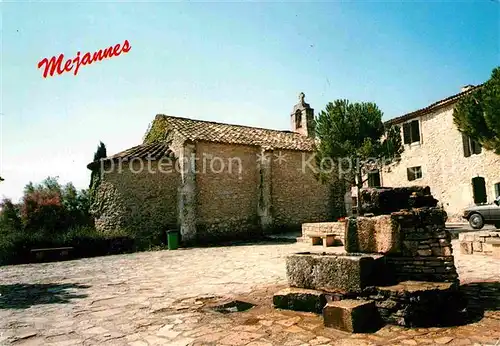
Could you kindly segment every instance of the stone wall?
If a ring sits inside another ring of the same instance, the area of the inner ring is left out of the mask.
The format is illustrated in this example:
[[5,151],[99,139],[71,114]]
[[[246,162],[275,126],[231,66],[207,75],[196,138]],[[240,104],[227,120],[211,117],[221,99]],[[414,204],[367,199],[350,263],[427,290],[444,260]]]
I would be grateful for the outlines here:
[[325,221],[331,220],[331,213],[330,206],[331,200],[330,189],[328,185],[324,185],[317,181],[312,170],[303,167],[303,162],[308,159],[311,154],[302,152],[281,150],[283,151],[273,151],[273,155],[283,155],[283,160],[280,162],[274,157],[272,161],[272,207],[274,227],[279,229],[282,227],[300,229],[302,223],[307,223]]
[[407,280],[425,281],[432,282],[452,282],[457,280],[458,276],[454,262],[453,256],[442,256],[438,257],[434,256],[422,257],[400,257],[386,256],[386,264],[388,271],[392,274],[391,281],[399,282]]
[[260,228],[257,211],[257,206],[259,195],[259,173],[257,169],[256,160],[259,147],[199,142],[196,145],[196,154],[197,222],[196,226],[198,239],[237,237],[252,237],[255,232],[260,233]]
[[[478,176],[485,177],[488,201],[492,202],[495,197],[494,183],[500,183],[500,156],[483,149],[481,154],[464,157],[461,133],[457,129],[453,122],[453,105],[429,114],[420,117],[421,142],[406,145],[400,163],[385,168],[381,174],[382,186],[400,187],[410,184],[414,185],[429,186],[435,198],[442,202],[447,213],[450,221],[462,221],[461,216],[463,209],[473,203],[472,178]],[[409,182],[407,176],[407,168],[421,166],[423,174],[421,179]]]
[[306,223],[302,224],[302,237],[305,241],[309,239],[309,235],[314,234],[334,234],[339,241],[340,241],[339,245],[343,245],[344,243],[346,223],[344,222],[322,222],[318,223]]
[[381,318],[385,323],[398,325],[406,327],[429,327],[450,324],[455,324],[460,321],[460,312],[466,305],[466,301],[463,296],[459,291],[457,282],[428,282],[406,281],[392,286],[380,287],[372,287],[364,291],[362,297],[374,301]]
[[[328,220],[330,201],[329,187],[318,182],[310,171],[301,171],[302,152],[290,151],[264,151],[259,147],[200,142],[196,144],[197,170],[196,174],[197,196],[197,231],[199,239],[233,237],[239,238],[252,237],[262,234],[263,228],[270,232],[278,232],[298,228],[303,222]],[[267,156],[269,164],[257,161],[263,152]],[[219,163],[224,162],[223,170]],[[279,155],[283,158],[280,162]],[[232,162],[232,167],[227,163]]]
[[122,163],[121,170],[117,163],[112,170],[109,164],[102,177],[97,193],[96,203],[92,205],[91,210],[95,218],[96,228],[101,231],[126,230],[138,235],[147,237],[164,236],[160,234],[170,228],[175,228],[177,221],[177,189],[180,177],[172,165],[171,170],[165,167],[162,174],[156,161],[151,161],[150,169],[148,169],[148,161],[135,160],[132,166],[128,163]]
[[389,271],[393,273],[397,281],[412,280],[439,282],[444,282],[455,281],[458,277],[452,254],[451,239],[451,234],[444,226],[444,221],[443,212],[437,208],[425,208],[409,211],[403,211],[390,214],[391,218],[398,223],[400,228],[401,250],[399,255],[395,254],[386,257],[386,261]]
[[[256,238],[265,231],[276,232],[298,228],[304,222],[327,221],[330,209],[330,187],[317,181],[311,171],[301,171],[302,152],[288,151],[264,151],[270,160],[265,164],[257,162],[264,149],[260,147],[203,142],[192,143],[170,134],[171,146],[178,159],[174,161],[169,174],[159,172],[156,162],[152,162],[151,170],[157,173],[148,173],[147,160],[134,162],[137,167],[129,167],[129,163],[123,163],[120,170],[105,174],[98,192],[97,203],[93,208],[97,227],[102,230],[127,228],[141,233],[154,235],[164,231],[166,226],[180,229],[183,240],[187,243],[202,242],[210,240]],[[136,175],[132,171],[139,171],[141,163],[146,168]]]

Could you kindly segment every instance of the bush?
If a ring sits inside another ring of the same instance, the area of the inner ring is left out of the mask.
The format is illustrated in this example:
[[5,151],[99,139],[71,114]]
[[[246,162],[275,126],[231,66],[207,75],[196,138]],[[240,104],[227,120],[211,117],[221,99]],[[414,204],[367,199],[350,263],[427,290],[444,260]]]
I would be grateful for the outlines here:
[[35,191],[25,194],[21,208],[21,215],[24,222],[24,229],[31,232],[41,230],[49,232],[53,232],[58,231],[64,228],[65,218],[65,209],[62,203],[61,195],[57,191],[43,190],[39,191]]
[[69,258],[73,258],[91,257],[125,253],[136,251],[135,239],[121,232],[106,233],[106,234],[99,232],[91,227],[78,227],[70,230],[64,234],[55,234],[47,235],[45,231],[29,232],[10,232],[0,235],[0,265],[28,263],[32,262],[36,260],[31,252],[32,249],[41,248],[73,247],[73,249],[69,254]]
[[4,198],[0,204],[1,209],[0,216],[0,235],[3,229],[18,230],[22,229],[22,219],[21,221],[19,206],[14,204],[10,199]]
[[138,248],[144,248],[141,242],[123,232],[102,233],[95,230],[89,211],[89,196],[86,190],[77,191],[71,183],[62,187],[55,178],[49,177],[39,184],[29,183],[25,188],[21,203],[17,205],[7,198],[0,202],[0,264],[9,264],[28,263],[36,260],[30,250],[40,248],[74,247],[68,257],[75,258],[108,255],[134,251]]

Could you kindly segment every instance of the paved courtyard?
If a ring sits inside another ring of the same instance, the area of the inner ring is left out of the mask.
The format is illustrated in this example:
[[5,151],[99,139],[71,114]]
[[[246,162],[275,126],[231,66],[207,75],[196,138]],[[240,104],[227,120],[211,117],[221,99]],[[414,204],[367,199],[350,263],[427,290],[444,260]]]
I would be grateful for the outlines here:
[[[322,317],[313,314],[274,310],[271,306],[272,293],[286,286],[285,256],[293,252],[312,249],[307,243],[264,243],[226,247],[200,248],[138,253],[51,263],[0,267],[0,345],[189,345],[244,345],[253,346],[276,345],[436,345],[495,345],[500,338],[500,292],[497,297],[499,303],[474,321],[465,325],[445,328],[411,329],[387,326],[372,334],[354,335],[322,327]],[[455,261],[463,284],[492,282],[493,292],[500,287],[493,283],[500,281],[500,260],[480,255],[462,256],[455,250]],[[256,305],[245,312],[223,313],[214,311],[209,306],[233,297]],[[458,248],[458,242],[453,240],[454,249]]]

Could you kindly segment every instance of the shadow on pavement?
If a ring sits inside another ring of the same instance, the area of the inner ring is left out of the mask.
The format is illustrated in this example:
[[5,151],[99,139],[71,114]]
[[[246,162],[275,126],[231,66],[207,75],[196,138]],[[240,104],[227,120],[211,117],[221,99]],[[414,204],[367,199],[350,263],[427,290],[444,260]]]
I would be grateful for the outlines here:
[[91,286],[69,283],[67,284],[20,284],[0,285],[0,309],[26,309],[34,305],[47,304],[53,304],[68,303],[75,299],[80,299],[88,296],[85,294],[77,294],[77,290],[89,288]]
[[494,282],[474,282],[466,284],[461,285],[460,289],[466,296],[468,300],[468,305],[469,309],[472,309],[486,311],[484,310],[496,311],[500,310],[500,282],[496,281]]
[[500,311],[500,282],[494,281],[496,282],[474,282],[461,285],[460,290],[464,295],[467,300],[467,317],[465,323],[466,324],[477,322],[483,318],[485,311]]

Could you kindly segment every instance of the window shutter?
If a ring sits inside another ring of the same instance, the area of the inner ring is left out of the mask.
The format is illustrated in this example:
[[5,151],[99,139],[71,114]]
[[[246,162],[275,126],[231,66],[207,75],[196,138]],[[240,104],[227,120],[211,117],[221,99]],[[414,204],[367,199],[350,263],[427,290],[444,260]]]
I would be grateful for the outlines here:
[[407,176],[409,181],[411,181],[415,180],[415,174],[413,168],[407,168]]
[[381,185],[380,172],[376,171],[378,172],[374,173],[374,184],[376,187],[380,187]]
[[473,191],[474,204],[486,203],[487,199],[485,180],[483,177],[476,177],[472,179]]
[[495,186],[495,197],[496,197],[500,196],[500,183],[496,183]]
[[374,187],[374,184],[373,179],[374,181],[373,177],[374,178],[372,173],[368,173],[368,187]]
[[380,174],[377,170],[376,172],[372,172],[368,173],[368,186],[371,187],[379,187],[381,186],[380,181]]
[[481,145],[476,141],[471,139],[471,145],[472,153],[475,154],[480,154],[482,150]]
[[417,120],[415,120],[411,122],[411,142],[420,142],[420,138],[419,121]]
[[417,166],[419,167],[414,167],[413,169],[415,177],[415,179],[419,179],[422,178],[422,171],[421,166]]
[[410,144],[411,142],[410,124],[411,123],[404,123],[403,126],[403,138],[404,144]]
[[469,140],[468,136],[462,133],[462,137],[463,147],[464,157],[470,157],[471,155],[470,147],[469,144]]

